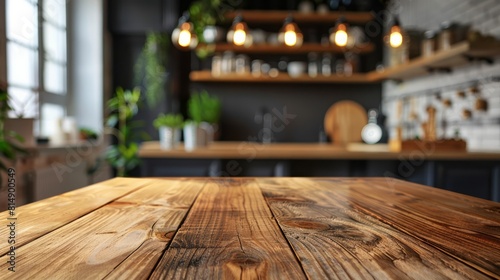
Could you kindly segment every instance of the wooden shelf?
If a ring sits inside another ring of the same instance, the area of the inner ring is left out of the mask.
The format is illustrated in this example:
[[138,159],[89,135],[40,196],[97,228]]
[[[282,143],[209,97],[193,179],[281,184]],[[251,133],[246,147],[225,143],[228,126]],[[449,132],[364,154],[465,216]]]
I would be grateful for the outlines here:
[[[444,70],[451,71],[452,68],[464,65],[475,59],[483,59],[490,60],[494,57],[500,55],[500,42],[484,42],[478,43],[462,42],[453,46],[448,50],[440,51],[429,57],[420,57],[413,60],[406,64],[387,68],[382,72],[357,73],[351,76],[339,76],[333,75],[328,77],[320,76],[312,78],[305,74],[299,77],[293,78],[285,73],[281,73],[276,77],[272,78],[267,76],[255,77],[249,74],[247,75],[229,74],[218,77],[212,76],[210,71],[199,71],[191,72],[191,81],[198,82],[253,82],[276,83],[375,83],[390,79],[397,80],[403,80],[425,75],[434,70]],[[303,46],[305,52],[313,51],[311,50],[317,46],[311,46],[308,48]],[[263,49],[259,51],[273,53]],[[279,49],[279,53],[284,52]]]
[[433,55],[428,57],[420,57],[413,60],[406,64],[392,67],[386,69],[382,72],[373,72],[369,74],[370,79],[377,80],[382,80],[391,79],[402,80],[416,77],[427,74],[434,70],[452,70],[452,68],[470,63],[470,59],[490,59],[496,56],[500,55],[500,43],[498,42],[478,43],[462,42],[455,45],[450,49],[437,52]]
[[280,11],[258,10],[246,10],[244,11],[236,11],[225,14],[225,19],[228,21],[232,21],[237,15],[241,15],[246,23],[251,24],[257,23],[272,24],[282,24],[286,17],[291,15],[296,23],[318,24],[323,23],[334,25],[336,20],[343,16],[348,23],[357,24],[361,24],[369,22],[374,18],[372,12],[329,12],[324,14],[315,12],[309,13],[303,13],[296,11]]
[[[290,47],[281,45],[259,44],[255,44],[249,47],[240,46],[236,46],[232,44],[224,43],[221,43],[213,45],[215,52],[231,51],[239,53],[260,54],[303,54],[311,52],[316,52],[320,53],[324,52],[333,53],[343,53],[347,51],[358,53],[368,53],[373,52],[375,46],[371,43],[367,43],[361,46],[357,46],[351,49],[344,48],[333,45],[324,45],[313,43],[305,43],[300,47]],[[199,47],[207,47],[203,45]]]
[[217,77],[212,75],[210,71],[194,71],[190,73],[190,80],[194,82],[234,82],[241,83],[239,82],[248,83],[343,83],[347,84],[352,83],[372,83],[377,82],[370,79],[367,74],[360,73],[356,73],[350,76],[342,76],[332,75],[327,77],[319,75],[316,77],[309,77],[306,73],[298,77],[291,77],[285,73],[279,73],[277,77],[263,76],[255,77],[250,74],[238,74],[234,73],[221,75]]

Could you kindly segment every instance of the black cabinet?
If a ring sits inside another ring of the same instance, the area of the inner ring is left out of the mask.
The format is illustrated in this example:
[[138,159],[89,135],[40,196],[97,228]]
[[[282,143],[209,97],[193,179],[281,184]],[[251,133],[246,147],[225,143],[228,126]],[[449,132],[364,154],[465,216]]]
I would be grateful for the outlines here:
[[272,176],[303,177],[377,177],[396,178],[416,183],[435,187],[472,196],[496,201],[500,201],[500,163],[496,161],[476,161],[472,160],[452,161],[443,161],[425,160],[417,164],[402,160],[277,160],[271,160],[257,159],[249,161],[245,160],[219,159],[150,159],[144,158],[143,163],[143,176],[153,177],[174,176],[208,176],[237,177],[246,176],[263,177]]

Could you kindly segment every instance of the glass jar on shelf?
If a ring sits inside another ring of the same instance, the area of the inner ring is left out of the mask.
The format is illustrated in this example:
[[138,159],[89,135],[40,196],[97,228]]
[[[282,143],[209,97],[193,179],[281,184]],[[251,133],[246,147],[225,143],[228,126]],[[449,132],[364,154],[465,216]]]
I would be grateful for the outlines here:
[[251,72],[254,77],[258,77],[261,76],[261,69],[263,62],[262,60],[256,60],[258,59],[254,60],[253,60],[251,64]]
[[345,54],[345,58],[344,67],[343,71],[346,76],[350,76],[354,73],[358,71],[358,55],[350,52],[349,52]]
[[217,77],[221,75],[222,58],[220,54],[217,54],[212,57],[211,70],[212,75]]
[[308,75],[311,77],[316,77],[318,74],[318,60],[317,62],[318,57],[317,53],[312,52],[308,54]]
[[429,30],[424,33],[424,38],[422,41],[421,50],[421,54],[423,57],[427,57],[433,54],[435,50],[435,40],[436,36],[435,31],[431,30]]
[[324,76],[330,76],[332,71],[332,58],[331,54],[327,53],[324,53],[323,56],[321,63],[321,74]]
[[452,23],[448,21],[441,23],[441,30],[438,37],[438,46],[439,50],[447,50],[451,48],[453,41],[453,36]]
[[235,64],[234,53],[230,51],[227,51],[223,53],[221,65],[221,73],[224,74],[228,74],[234,72],[235,66]]
[[249,60],[248,56],[241,54],[239,55],[237,55],[235,61],[235,72],[238,74],[246,74],[250,72]]

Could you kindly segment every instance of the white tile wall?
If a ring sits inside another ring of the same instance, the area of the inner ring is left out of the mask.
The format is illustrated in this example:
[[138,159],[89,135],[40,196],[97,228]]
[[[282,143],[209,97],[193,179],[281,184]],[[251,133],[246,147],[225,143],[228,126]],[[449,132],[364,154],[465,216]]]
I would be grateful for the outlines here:
[[[462,83],[469,81],[496,76],[500,76],[500,57],[496,57],[493,66],[483,62],[474,62],[464,67],[456,69],[451,73],[436,73],[406,81],[402,83],[386,82],[383,87],[384,91],[383,109],[388,118],[388,126],[392,128],[399,123],[396,114],[397,101],[398,97],[409,95],[415,99],[415,110],[425,120],[425,107],[432,104],[443,111],[438,117],[450,122],[459,121],[461,134],[468,142],[468,148],[472,150],[500,150],[500,82],[484,82],[480,83],[481,95],[489,101],[489,108],[487,112],[473,112],[473,121],[464,122],[461,118],[461,111],[465,108],[472,108],[476,97],[467,91],[468,87]],[[449,20],[457,22],[471,24],[473,28],[483,33],[492,35],[500,39],[500,0],[398,0],[395,9],[399,14],[403,26],[424,30],[437,29],[441,22]],[[438,87],[443,98],[450,98],[454,103],[452,109],[443,110],[440,102],[427,93]],[[450,138],[456,129],[457,125],[447,125],[445,135]],[[467,97],[462,100],[456,96],[457,90],[465,90]],[[389,129],[390,133],[394,133],[395,129]],[[416,131],[421,136],[421,131]]]

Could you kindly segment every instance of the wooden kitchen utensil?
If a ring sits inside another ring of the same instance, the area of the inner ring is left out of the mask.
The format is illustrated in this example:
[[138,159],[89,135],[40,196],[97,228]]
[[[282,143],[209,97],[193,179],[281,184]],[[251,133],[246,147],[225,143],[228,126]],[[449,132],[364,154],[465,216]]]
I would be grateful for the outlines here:
[[344,145],[355,142],[361,142],[361,131],[368,121],[365,109],[357,103],[352,101],[339,101],[331,106],[326,113],[324,121],[324,127],[325,131],[334,144]]

